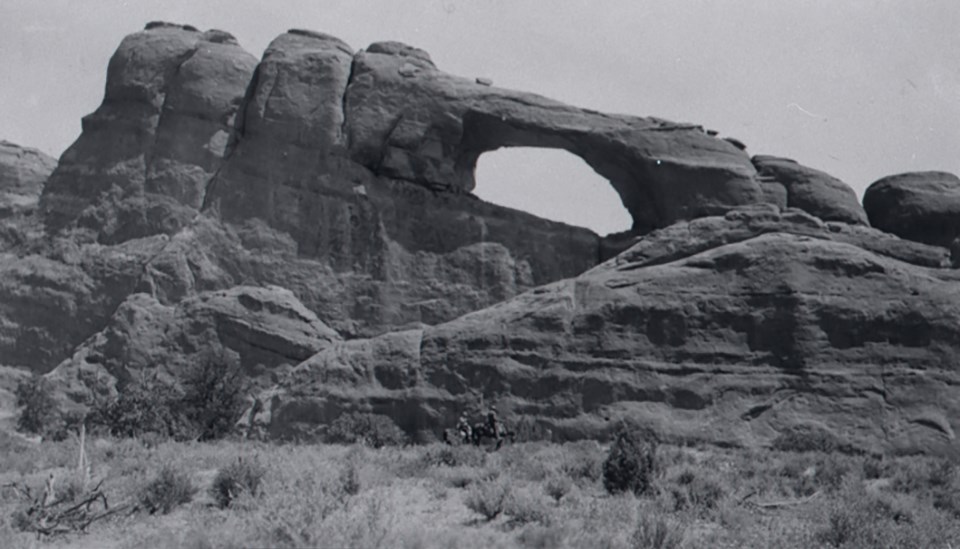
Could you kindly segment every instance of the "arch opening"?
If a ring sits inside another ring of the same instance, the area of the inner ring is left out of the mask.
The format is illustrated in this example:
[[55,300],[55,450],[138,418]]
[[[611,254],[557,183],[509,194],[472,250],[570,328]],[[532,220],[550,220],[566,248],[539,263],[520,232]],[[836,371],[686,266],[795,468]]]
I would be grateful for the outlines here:
[[583,159],[565,150],[529,147],[508,147],[485,152],[477,159],[474,177],[476,182],[473,194],[488,202],[519,210],[550,220],[590,229],[601,236],[630,230],[633,222],[619,195],[608,180],[594,171]]

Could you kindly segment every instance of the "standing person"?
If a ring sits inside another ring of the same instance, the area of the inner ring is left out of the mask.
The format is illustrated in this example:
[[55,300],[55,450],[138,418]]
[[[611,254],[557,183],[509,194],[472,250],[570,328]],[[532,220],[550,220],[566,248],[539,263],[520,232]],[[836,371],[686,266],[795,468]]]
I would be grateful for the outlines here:
[[459,435],[462,442],[467,443],[471,441],[472,435],[472,430],[469,424],[466,413],[464,412],[460,414],[456,427],[456,430]]
[[502,432],[502,426],[499,420],[496,407],[491,405],[487,413],[487,427],[491,436],[498,440],[501,438]]

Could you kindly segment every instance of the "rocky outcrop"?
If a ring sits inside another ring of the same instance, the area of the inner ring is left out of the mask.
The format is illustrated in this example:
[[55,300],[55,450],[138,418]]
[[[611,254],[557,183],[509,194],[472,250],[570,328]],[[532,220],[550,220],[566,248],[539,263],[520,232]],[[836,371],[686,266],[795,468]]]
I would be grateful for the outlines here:
[[354,60],[353,50],[339,39],[313,32],[293,30],[275,39],[267,49],[250,84],[227,160],[211,183],[206,202],[225,222],[241,229],[248,279],[290,288],[311,309],[344,334],[369,335],[412,324],[441,322],[496,302],[541,283],[572,276],[598,263],[601,241],[595,233],[480,201],[469,194],[434,191],[416,182],[382,177],[349,158],[347,143],[350,125],[344,116],[344,102]]
[[870,185],[864,193],[863,204],[872,225],[877,228],[909,240],[947,247],[960,235],[960,179],[956,175],[944,172],[912,172],[884,177]]
[[547,285],[495,306],[438,326],[334,344],[300,365],[270,394],[273,407],[264,411],[277,436],[288,435],[312,423],[329,421],[346,408],[392,414],[407,430],[429,437],[483,397],[556,438],[602,436],[622,420],[649,425],[667,438],[752,446],[766,444],[781,430],[797,423],[817,423],[865,450],[958,452],[959,406],[953,396],[960,379],[955,368],[960,338],[960,304],[953,289],[958,280],[952,271],[918,266],[862,248],[855,233],[835,232],[808,214],[756,208],[679,224],[646,236],[627,252],[578,277]]
[[860,204],[854,191],[845,183],[823,172],[802,165],[791,159],[762,155],[757,155],[751,159],[757,170],[766,201],[782,207],[798,208],[814,215],[826,221],[837,221],[853,224],[868,225],[867,216]]
[[48,371],[73,352],[74,348],[102,327],[105,321],[136,287],[144,269],[151,257],[163,248],[166,237],[159,236],[129,241],[116,247],[90,244],[80,246],[67,239],[53,241],[44,252],[18,256],[12,254],[0,255],[0,358],[4,365],[25,367],[40,372]]
[[377,43],[356,54],[338,38],[294,29],[271,42],[251,82],[225,162],[209,186],[205,204],[229,224],[240,225],[257,218],[268,226],[254,225],[256,232],[283,232],[293,239],[293,248],[283,247],[286,264],[308,264],[313,271],[286,277],[258,269],[257,281],[291,287],[304,303],[343,333],[368,335],[421,322],[433,324],[494,303],[533,286],[572,276],[596,264],[612,248],[593,233],[479,201],[472,196],[474,164],[482,152],[504,146],[562,147],[577,154],[610,179],[635,215],[637,231],[761,200],[752,165],[740,149],[704,133],[702,128],[654,119],[606,115],[574,108],[533,95],[494,88],[440,72],[425,52],[399,43]]
[[658,119],[608,115],[568,106],[536,95],[492,87],[438,71],[425,52],[397,43],[377,43],[356,55],[345,104],[346,127],[351,157],[377,174],[424,184],[436,189],[466,192],[474,189],[474,167],[479,156],[485,152],[511,146],[562,148],[580,157],[596,171],[609,180],[633,218],[634,229],[643,232],[681,220],[720,213],[738,205],[760,202],[762,195],[754,177],[756,173],[745,153],[730,143],[707,134],[700,126],[674,123]]
[[113,243],[158,233],[172,234],[192,218],[203,201],[207,182],[221,164],[237,110],[257,60],[243,50],[232,36],[221,31],[200,32],[190,27],[158,24],[126,38],[109,62],[105,98],[96,112],[84,118],[82,135],[62,156],[43,193],[41,207],[48,230],[54,232],[76,225],[90,230],[102,243]]
[[36,207],[44,184],[56,166],[56,160],[49,156],[35,149],[22,147],[7,141],[0,141],[0,219],[19,213],[30,212]]
[[[124,41],[110,63],[106,96],[44,186],[39,211],[47,236],[0,248],[0,362],[51,374],[77,402],[104,388],[114,390],[139,370],[156,369],[174,377],[210,355],[238,362],[264,391],[255,421],[279,438],[309,431],[349,409],[391,414],[410,433],[429,439],[482,398],[555,439],[602,436],[623,420],[652,426],[667,438],[760,446],[796,422],[816,423],[866,450],[960,452],[956,437],[960,303],[954,290],[960,278],[941,240],[912,241],[869,227],[852,191],[840,181],[785,159],[746,156],[743,144],[697,126],[655,119],[601,114],[441,72],[424,51],[396,42],[379,42],[358,53],[335,37],[296,29],[273,40],[258,65],[227,33],[153,22]],[[591,232],[484,202],[471,195],[475,162],[482,153],[509,145],[561,148],[579,156],[610,181],[634,219],[633,231],[603,239]]]
[[0,256],[22,247],[29,241],[41,235],[42,231],[36,218],[35,213],[43,185],[56,166],[56,160],[35,149],[23,147],[6,141],[0,141]]
[[251,376],[265,375],[269,378],[270,371],[285,364],[292,367],[341,338],[301,304],[290,291],[282,288],[237,286],[228,290],[202,293],[172,306],[164,305],[148,294],[133,294],[119,306],[104,329],[82,344],[73,355],[49,375],[75,400],[85,402],[96,392],[115,391],[117,386],[135,379],[139,372],[150,369],[175,377],[209,357],[225,360],[235,360]]

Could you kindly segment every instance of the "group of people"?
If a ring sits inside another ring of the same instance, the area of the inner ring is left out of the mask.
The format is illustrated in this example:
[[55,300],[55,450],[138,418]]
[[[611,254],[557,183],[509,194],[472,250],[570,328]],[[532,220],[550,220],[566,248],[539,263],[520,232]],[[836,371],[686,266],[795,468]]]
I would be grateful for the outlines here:
[[492,406],[488,408],[485,417],[484,422],[471,426],[466,412],[461,413],[455,428],[460,440],[465,443],[472,442],[477,443],[482,436],[493,438],[498,441],[502,439],[506,432],[503,424],[499,419],[497,412],[496,407]]

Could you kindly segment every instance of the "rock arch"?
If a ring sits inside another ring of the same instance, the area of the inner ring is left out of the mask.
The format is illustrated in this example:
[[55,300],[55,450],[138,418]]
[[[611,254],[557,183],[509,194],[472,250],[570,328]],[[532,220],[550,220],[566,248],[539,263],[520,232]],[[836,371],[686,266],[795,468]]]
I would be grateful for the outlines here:
[[438,71],[425,52],[393,43],[375,44],[355,56],[345,98],[345,127],[351,157],[380,175],[416,182],[438,189],[467,192],[475,187],[474,170],[480,154],[502,147],[517,146],[564,149],[576,155],[609,180],[633,218],[633,229],[642,231],[665,226],[679,220],[721,213],[740,205],[762,202],[762,193],[755,177],[756,171],[745,152],[691,124],[678,124],[659,119],[606,114],[573,107],[532,94],[496,88]]

